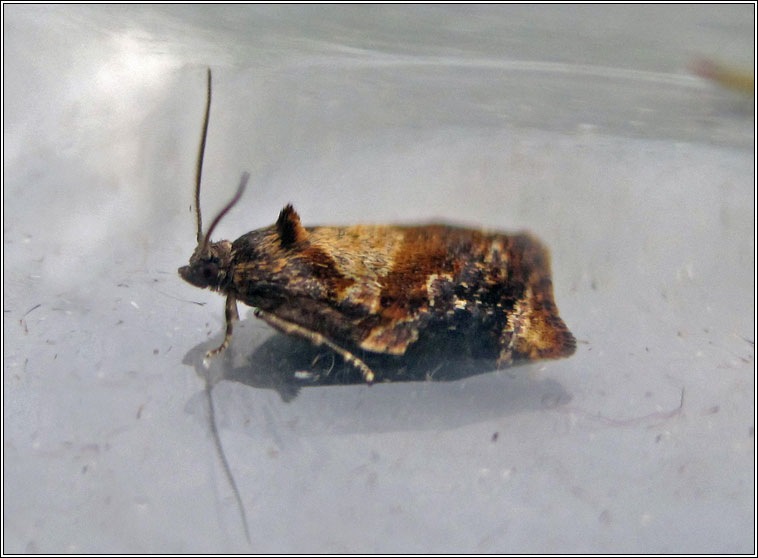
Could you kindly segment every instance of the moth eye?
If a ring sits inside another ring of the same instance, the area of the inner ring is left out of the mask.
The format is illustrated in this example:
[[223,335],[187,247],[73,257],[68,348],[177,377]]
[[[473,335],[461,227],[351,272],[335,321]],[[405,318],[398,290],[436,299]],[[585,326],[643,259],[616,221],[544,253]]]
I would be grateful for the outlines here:
[[216,264],[209,263],[204,266],[202,272],[203,276],[207,281],[213,278],[217,275],[218,271]]

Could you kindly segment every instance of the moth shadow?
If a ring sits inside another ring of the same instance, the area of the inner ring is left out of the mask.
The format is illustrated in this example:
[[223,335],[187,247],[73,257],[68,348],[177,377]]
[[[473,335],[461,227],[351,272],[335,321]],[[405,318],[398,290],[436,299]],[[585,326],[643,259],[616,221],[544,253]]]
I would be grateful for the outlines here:
[[[184,358],[184,363],[193,366],[199,375],[214,384],[221,380],[238,382],[253,388],[275,390],[285,403],[294,400],[302,388],[335,386],[366,385],[360,371],[327,348],[314,346],[305,340],[277,333],[258,343],[250,330],[261,332],[260,328],[240,327],[235,329],[235,337],[230,348],[216,358],[212,358],[207,368],[203,363],[205,351],[218,345],[220,341],[204,342],[191,349]],[[474,359],[463,357],[457,347],[443,343],[432,347],[418,347],[401,357],[364,353],[357,355],[369,365],[376,375],[376,384],[406,382],[453,382],[497,371],[495,359]],[[544,380],[551,385],[539,389],[549,401],[543,404],[550,406],[567,403],[571,398],[562,386],[553,380]],[[501,371],[515,377],[518,366]],[[255,346],[252,352],[245,353],[243,347]],[[244,321],[240,325],[248,326],[250,322]]]

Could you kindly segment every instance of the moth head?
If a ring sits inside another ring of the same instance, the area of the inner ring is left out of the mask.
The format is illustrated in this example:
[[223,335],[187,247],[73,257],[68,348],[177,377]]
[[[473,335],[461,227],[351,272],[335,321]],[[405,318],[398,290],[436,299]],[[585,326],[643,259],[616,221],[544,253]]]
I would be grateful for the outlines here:
[[[214,220],[206,233],[200,240],[187,266],[180,267],[178,271],[181,277],[193,285],[202,288],[208,287],[219,288],[223,283],[231,266],[231,259],[232,245],[230,241],[226,240],[211,242],[210,237],[216,226],[230,209],[238,202],[243,193],[249,178],[249,173],[245,172],[242,176],[239,186],[235,195],[219,213]],[[200,214],[198,207],[198,220]]]
[[177,270],[183,279],[196,287],[218,289],[225,281],[231,262],[231,243],[227,239],[217,242],[210,242],[205,246],[199,245],[191,257],[188,265],[181,267]]
[[203,236],[202,229],[202,220],[200,206],[200,190],[204,152],[207,135],[211,98],[211,73],[209,68],[207,75],[207,100],[200,146],[196,168],[195,193],[195,205],[197,221],[197,240],[198,244],[191,257],[188,265],[180,267],[178,271],[181,277],[192,285],[203,288],[219,289],[223,284],[231,264],[231,242],[224,240],[217,242],[211,242],[210,238],[215,228],[228,211],[239,201],[246,187],[249,177],[249,173],[243,173],[237,191],[233,197],[214,219],[207,232]]

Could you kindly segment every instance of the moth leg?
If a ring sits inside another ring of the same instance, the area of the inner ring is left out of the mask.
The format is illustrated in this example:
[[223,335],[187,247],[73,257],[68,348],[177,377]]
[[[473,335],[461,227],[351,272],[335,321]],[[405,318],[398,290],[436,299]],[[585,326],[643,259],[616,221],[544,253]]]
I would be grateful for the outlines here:
[[220,346],[215,349],[208,351],[205,356],[205,361],[220,353],[229,347],[233,331],[233,322],[239,320],[239,316],[236,303],[236,298],[232,295],[228,295],[226,299],[225,310],[226,327],[224,340]]
[[325,345],[337,353],[346,361],[358,369],[361,373],[364,379],[369,385],[373,383],[375,375],[371,369],[361,360],[350,352],[338,346],[322,335],[318,333],[288,321],[282,319],[270,313],[257,309],[254,314],[274,328],[284,333],[300,336],[306,339],[316,346]]

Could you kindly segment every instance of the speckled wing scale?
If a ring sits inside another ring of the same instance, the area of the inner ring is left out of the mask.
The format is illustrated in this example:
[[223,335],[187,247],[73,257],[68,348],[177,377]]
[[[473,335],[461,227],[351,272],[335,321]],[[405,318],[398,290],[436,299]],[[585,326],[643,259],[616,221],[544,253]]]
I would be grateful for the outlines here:
[[196,186],[198,222],[198,245],[188,265],[178,269],[181,276],[193,285],[226,294],[226,334],[222,346],[208,353],[208,357],[228,347],[237,315],[237,301],[256,308],[256,315],[278,330],[330,348],[361,372],[364,379],[371,384],[376,375],[357,354],[393,355],[400,358],[414,345],[434,350],[435,344],[455,344],[466,357],[495,359],[500,367],[523,361],[568,357],[575,351],[575,340],[558,314],[553,297],[548,251],[530,234],[499,234],[437,224],[417,226],[360,225],[345,227],[304,227],[291,204],[282,209],[276,224],[247,233],[235,241],[210,242],[210,235],[219,219],[239,200],[248,178],[244,174],[236,196],[217,217],[204,237],[201,233],[199,205],[199,170]]

